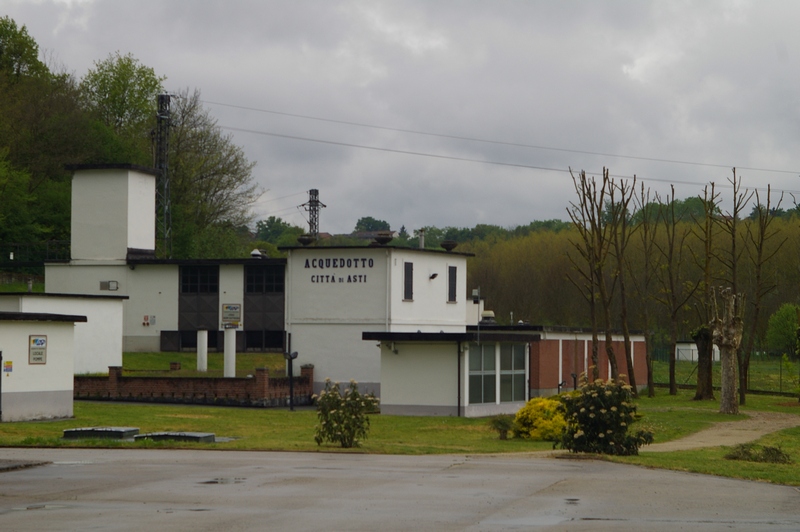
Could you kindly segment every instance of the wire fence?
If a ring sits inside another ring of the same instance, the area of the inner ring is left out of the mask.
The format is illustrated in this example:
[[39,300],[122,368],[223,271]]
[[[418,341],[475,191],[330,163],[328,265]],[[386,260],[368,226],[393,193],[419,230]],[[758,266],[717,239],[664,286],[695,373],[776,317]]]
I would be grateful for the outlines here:
[[[748,374],[748,390],[757,393],[781,393],[800,394],[800,365],[796,356],[786,359],[782,355],[775,353],[755,353],[751,356]],[[652,354],[654,383],[659,384],[669,384],[669,348],[654,348]],[[678,385],[695,385],[697,381],[697,359],[676,359],[675,377]],[[717,388],[720,384],[720,377],[721,363],[716,358],[712,363],[713,385]]]

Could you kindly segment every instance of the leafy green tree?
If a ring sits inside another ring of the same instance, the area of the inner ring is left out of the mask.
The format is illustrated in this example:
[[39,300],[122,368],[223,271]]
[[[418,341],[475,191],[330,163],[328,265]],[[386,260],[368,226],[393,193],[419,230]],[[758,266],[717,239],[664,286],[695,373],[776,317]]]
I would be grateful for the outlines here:
[[[173,232],[173,253],[175,257],[184,258],[192,257],[192,250],[197,250],[199,243],[193,241],[200,237],[207,228],[221,225],[237,228],[247,226],[252,220],[251,207],[261,194],[257,186],[253,181],[252,170],[255,164],[247,160],[242,149],[234,144],[231,137],[222,133],[216,122],[201,105],[199,91],[195,90],[191,95],[185,89],[174,101],[175,105],[172,111],[170,146],[170,168]],[[203,242],[202,246],[209,246],[208,242]]]
[[157,105],[156,96],[164,90],[161,83],[167,78],[157,76],[152,68],[142,64],[131,54],[122,55],[117,51],[101,61],[95,62],[95,68],[88,71],[80,85],[84,97],[88,105],[105,125],[109,126],[121,137],[140,144],[144,144],[150,141],[150,131],[155,125]]
[[18,27],[15,21],[8,16],[0,17],[0,74],[14,80],[27,76],[43,76],[49,73],[48,69],[39,59],[39,47],[33,38],[29,35],[25,26]]
[[[294,240],[304,232],[303,228],[292,225],[275,216],[270,216],[265,220],[258,220],[256,223],[256,238],[276,245],[283,240],[283,236],[288,233],[288,238]],[[282,245],[292,245],[290,244],[279,244]]]
[[360,218],[357,222],[354,231],[359,232],[386,231],[390,231],[390,224],[385,221],[376,219],[368,216]]
[[780,353],[791,354],[795,354],[797,343],[798,315],[800,311],[800,306],[790,303],[785,303],[774,313],[769,317],[766,339],[767,345],[770,350]]
[[29,175],[25,172],[14,170],[6,158],[6,153],[0,153],[0,242],[14,243],[32,240],[38,237],[36,228],[33,222],[29,207],[32,198],[28,192]]

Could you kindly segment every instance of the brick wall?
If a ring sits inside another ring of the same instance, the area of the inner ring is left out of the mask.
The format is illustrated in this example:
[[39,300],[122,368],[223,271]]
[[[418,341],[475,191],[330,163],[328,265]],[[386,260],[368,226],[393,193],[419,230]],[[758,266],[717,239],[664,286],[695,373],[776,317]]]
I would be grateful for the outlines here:
[[[208,404],[228,406],[258,406],[263,407],[288,405],[289,395],[289,379],[285,377],[270,378],[268,368],[256,369],[253,378],[220,378],[128,377],[122,376],[122,367],[109,367],[109,376],[75,376],[74,381],[74,398],[81,399],[190,404]],[[294,378],[294,405],[310,405],[313,382],[313,367],[301,368],[301,375]]]

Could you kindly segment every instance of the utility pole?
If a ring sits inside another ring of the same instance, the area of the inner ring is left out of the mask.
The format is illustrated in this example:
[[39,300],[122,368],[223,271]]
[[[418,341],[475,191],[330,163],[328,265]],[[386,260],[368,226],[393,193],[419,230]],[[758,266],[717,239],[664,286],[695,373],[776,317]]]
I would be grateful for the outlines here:
[[319,193],[318,189],[311,189],[309,192],[309,201],[302,205],[309,214],[309,233],[314,239],[318,239],[319,229],[319,212],[321,208],[325,208],[327,206],[319,201]]
[[170,113],[170,94],[159,94],[157,98],[158,106],[156,136],[155,166],[158,171],[156,190],[156,234],[157,248],[160,242],[161,255],[165,258],[171,258],[172,252],[171,229],[171,215],[170,182],[168,168]]

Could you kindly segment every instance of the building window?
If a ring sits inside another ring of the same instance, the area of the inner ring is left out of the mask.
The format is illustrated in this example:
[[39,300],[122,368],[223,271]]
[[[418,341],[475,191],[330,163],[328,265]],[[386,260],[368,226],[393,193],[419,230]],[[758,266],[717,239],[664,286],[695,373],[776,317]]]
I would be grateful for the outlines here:
[[456,302],[457,284],[457,266],[448,266],[448,302]]
[[284,293],[284,270],[283,266],[271,266],[245,266],[245,289],[246,293],[255,293],[259,294],[270,293]]
[[219,270],[217,266],[183,266],[181,269],[181,293],[218,293],[219,281]]
[[413,263],[409,262],[404,262],[404,300],[409,301],[413,301]]
[[526,384],[525,359],[525,353],[526,349],[524,344],[501,344],[500,353],[500,402],[525,401],[526,396],[525,389]]
[[469,404],[490,403],[496,403],[496,369],[495,348],[495,344],[472,344],[469,350]]

